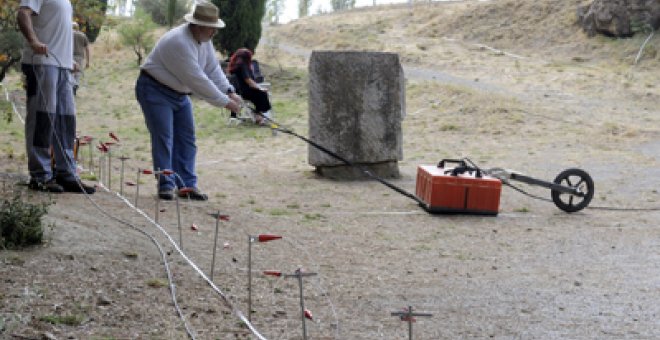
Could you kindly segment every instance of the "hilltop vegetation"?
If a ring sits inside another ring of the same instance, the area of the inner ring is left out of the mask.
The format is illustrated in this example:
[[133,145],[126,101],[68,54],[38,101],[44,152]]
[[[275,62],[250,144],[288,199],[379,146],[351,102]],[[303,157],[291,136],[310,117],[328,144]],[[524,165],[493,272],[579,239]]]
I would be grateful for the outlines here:
[[[429,52],[444,39],[452,39],[466,43],[486,44],[494,48],[526,56],[567,61],[576,58],[595,60],[632,61],[646,35],[640,34],[630,39],[616,39],[599,36],[589,38],[577,24],[576,10],[583,0],[540,0],[534,1],[498,0],[486,2],[467,1],[454,3],[435,2],[430,4],[418,4],[411,9],[405,5],[384,6],[375,8],[368,7],[351,11],[304,18],[286,25],[272,28],[272,34],[284,40],[313,49],[337,49],[382,50],[397,52],[409,58],[421,57]],[[660,59],[652,43],[647,50],[647,61],[655,65]]]

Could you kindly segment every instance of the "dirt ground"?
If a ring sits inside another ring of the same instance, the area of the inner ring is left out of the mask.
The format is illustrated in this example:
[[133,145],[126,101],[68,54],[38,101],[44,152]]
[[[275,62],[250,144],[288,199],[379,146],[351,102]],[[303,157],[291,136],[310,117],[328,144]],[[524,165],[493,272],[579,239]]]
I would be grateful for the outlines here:
[[[433,316],[417,318],[413,326],[414,339],[660,339],[660,228],[660,130],[657,37],[651,39],[638,64],[632,65],[646,34],[625,41],[585,37],[570,21],[578,1],[498,1],[386,7],[308,18],[269,29],[257,53],[273,86],[277,118],[300,133],[306,134],[306,58],[313,49],[385,50],[400,53],[407,80],[407,115],[403,123],[404,159],[399,165],[402,177],[392,183],[414,193],[417,165],[437,163],[442,158],[468,157],[483,167],[506,167],[548,181],[568,167],[584,168],[594,179],[596,193],[589,208],[571,215],[505,186],[498,217],[427,214],[413,201],[373,181],[339,182],[317,177],[307,162],[307,145],[294,138],[252,126],[226,127],[226,114],[210,119],[211,107],[197,102],[200,186],[212,197],[207,203],[180,201],[181,230],[174,202],[155,203],[152,179],[143,177],[138,207],[143,213],[134,210],[135,187],[124,187],[125,201],[119,197],[119,161],[115,160],[111,192],[101,191],[90,197],[72,194],[56,195],[47,218],[47,244],[22,251],[0,251],[0,339],[185,339],[187,326],[196,339],[255,338],[236,314],[247,314],[248,235],[271,234],[284,236],[282,240],[252,244],[252,325],[267,339],[302,339],[299,288],[296,278],[263,276],[264,269],[293,274],[297,268],[317,275],[304,278],[304,305],[314,316],[305,323],[309,339],[408,339],[408,324],[390,314],[408,307]],[[90,69],[87,87],[80,90],[78,100],[81,128],[96,131],[116,130],[127,137],[121,150],[131,155],[126,177],[134,182],[137,167],[149,167],[149,151],[131,90],[135,65],[115,61],[119,52],[102,50],[108,41],[102,40],[94,45],[96,69]],[[20,134],[8,132],[2,161],[3,191],[24,190],[10,174],[25,174]],[[185,326],[174,305],[163,258],[168,266]],[[550,190],[519,184],[526,191],[549,199]],[[214,243],[217,250],[212,288],[200,274],[210,276]],[[217,211],[230,217],[219,222],[217,245],[214,237]],[[48,195],[31,194],[25,200],[48,201]],[[181,232],[184,257],[176,250]],[[157,210],[160,228],[153,224]]]

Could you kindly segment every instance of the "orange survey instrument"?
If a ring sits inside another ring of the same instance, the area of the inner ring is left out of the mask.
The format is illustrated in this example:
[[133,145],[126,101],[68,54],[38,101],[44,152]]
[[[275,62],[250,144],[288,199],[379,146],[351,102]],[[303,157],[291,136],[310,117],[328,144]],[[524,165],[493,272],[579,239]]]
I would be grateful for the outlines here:
[[[416,194],[424,203],[423,208],[431,213],[464,213],[488,215],[498,215],[502,183],[499,179],[485,175],[480,169],[467,166],[465,161],[445,159],[437,165],[419,165],[417,175]],[[447,163],[458,163],[456,167],[446,167]]]

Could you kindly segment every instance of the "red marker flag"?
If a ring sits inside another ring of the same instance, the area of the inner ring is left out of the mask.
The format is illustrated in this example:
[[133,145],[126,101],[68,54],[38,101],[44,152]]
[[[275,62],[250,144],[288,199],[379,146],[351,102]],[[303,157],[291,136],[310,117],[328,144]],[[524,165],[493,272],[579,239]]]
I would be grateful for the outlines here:
[[280,277],[282,276],[282,273],[279,271],[269,270],[267,270],[262,273],[265,275]]
[[108,152],[108,148],[106,144],[102,143],[99,143],[99,145],[97,147],[98,150],[104,153]]
[[281,239],[282,237],[282,236],[266,234],[260,234],[257,239],[259,243],[260,242],[268,242],[274,240]]

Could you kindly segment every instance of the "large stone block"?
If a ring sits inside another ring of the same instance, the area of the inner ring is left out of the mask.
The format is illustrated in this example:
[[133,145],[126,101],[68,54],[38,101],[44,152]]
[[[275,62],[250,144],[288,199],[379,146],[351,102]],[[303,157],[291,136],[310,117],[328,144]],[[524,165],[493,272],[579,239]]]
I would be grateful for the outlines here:
[[[397,161],[403,159],[401,122],[405,114],[405,81],[402,68],[397,54],[376,52],[326,51],[314,51],[310,57],[309,72],[309,137],[314,141],[352,162],[360,165],[383,177],[399,177]],[[308,161],[321,175],[341,179],[356,179],[364,177],[362,173],[353,169],[345,169],[345,163],[330,156],[311,145],[308,150]]]

